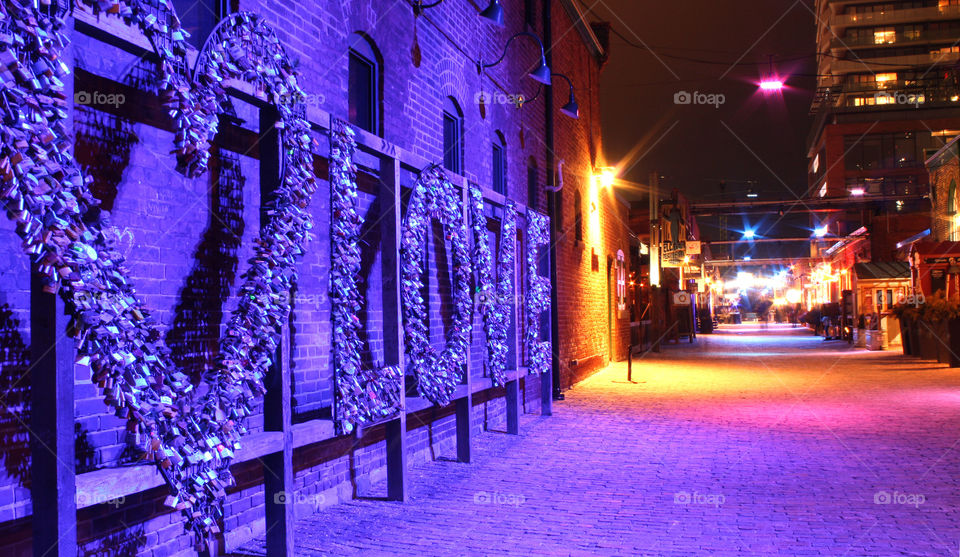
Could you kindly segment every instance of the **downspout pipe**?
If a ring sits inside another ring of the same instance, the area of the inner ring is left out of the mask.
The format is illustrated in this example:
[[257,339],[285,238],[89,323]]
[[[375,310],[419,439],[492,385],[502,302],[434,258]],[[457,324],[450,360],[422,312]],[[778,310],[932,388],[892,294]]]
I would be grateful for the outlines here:
[[[550,244],[549,249],[551,293],[551,305],[552,374],[553,400],[560,400],[564,398],[561,388],[559,348],[560,344],[558,307],[557,244],[560,232],[557,228],[557,215],[563,208],[558,206],[558,196],[553,169],[555,165],[555,130],[553,87],[546,87],[544,93],[545,127],[545,168],[547,169],[548,211],[550,218]],[[546,48],[545,53],[547,66],[553,67],[552,51],[553,47],[552,8],[553,0],[543,0],[543,35]]]

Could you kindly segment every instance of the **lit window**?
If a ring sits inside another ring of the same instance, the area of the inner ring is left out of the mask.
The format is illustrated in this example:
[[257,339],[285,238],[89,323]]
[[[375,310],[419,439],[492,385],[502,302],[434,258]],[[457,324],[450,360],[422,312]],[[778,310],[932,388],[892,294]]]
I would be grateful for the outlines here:
[[875,80],[878,86],[884,86],[887,82],[896,81],[897,79],[897,73],[893,72],[888,72],[886,73],[879,73],[875,75]]
[[616,260],[616,283],[617,303],[618,309],[622,311],[626,309],[626,283],[625,260],[625,256],[622,250],[618,250]]
[[896,42],[896,33],[895,29],[891,28],[879,28],[874,31],[874,44],[890,44]]
[[827,187],[827,182],[824,182],[819,192],[819,197],[823,198],[824,197],[826,196],[828,190]]

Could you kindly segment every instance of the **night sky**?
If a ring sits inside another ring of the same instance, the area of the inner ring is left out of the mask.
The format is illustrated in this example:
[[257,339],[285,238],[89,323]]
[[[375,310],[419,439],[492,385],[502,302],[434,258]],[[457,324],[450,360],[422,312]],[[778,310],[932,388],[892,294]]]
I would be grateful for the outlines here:
[[[746,191],[752,187],[760,193],[759,199],[793,199],[806,193],[806,139],[812,119],[808,114],[815,86],[815,23],[812,0],[747,2],[719,2],[715,0],[684,0],[676,3],[627,0],[578,0],[589,17],[612,23],[610,56],[602,75],[601,99],[604,137],[604,151],[611,165],[622,164],[624,179],[646,184],[653,169],[665,177],[660,186],[668,190],[676,187],[696,201],[720,201],[720,178],[727,179],[727,197],[746,201]],[[676,105],[673,98],[680,92],[724,95],[723,105]],[[786,77],[787,89],[781,94],[763,95],[756,84],[771,72],[770,55],[776,73]],[[806,219],[788,219],[768,235],[782,237],[809,233],[793,228]],[[761,235],[778,218],[759,223]],[[616,33],[639,45],[650,49],[632,47]]]

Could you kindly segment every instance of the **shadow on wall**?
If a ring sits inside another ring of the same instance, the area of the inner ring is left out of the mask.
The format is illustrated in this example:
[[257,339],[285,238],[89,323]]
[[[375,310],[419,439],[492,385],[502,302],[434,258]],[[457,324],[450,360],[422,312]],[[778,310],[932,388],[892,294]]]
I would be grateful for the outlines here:
[[210,199],[210,221],[194,256],[195,263],[181,290],[172,325],[165,338],[175,363],[197,383],[205,371],[212,369],[219,350],[220,328],[223,321],[224,306],[235,278],[238,265],[238,253],[245,226],[243,218],[243,191],[245,180],[241,172],[239,156],[222,150],[217,150],[211,166],[209,195]]
[[[7,476],[17,485],[28,487],[30,470],[29,443],[29,433],[27,427],[31,418],[31,405],[28,351],[20,332],[21,328],[20,320],[15,317],[8,303],[3,303],[0,307],[0,444],[3,448],[0,454]],[[8,481],[0,481],[0,485],[7,485]]]
[[140,550],[146,546],[146,536],[142,527],[122,530],[98,539],[86,545],[78,553],[84,557],[134,557],[140,554]]

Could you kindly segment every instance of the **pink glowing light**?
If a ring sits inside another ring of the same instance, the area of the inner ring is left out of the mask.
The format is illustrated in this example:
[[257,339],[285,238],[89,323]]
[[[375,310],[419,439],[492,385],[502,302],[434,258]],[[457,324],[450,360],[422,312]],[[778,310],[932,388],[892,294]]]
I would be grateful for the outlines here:
[[784,86],[784,82],[778,78],[769,78],[760,82],[759,86],[761,90],[768,92],[773,92],[782,90]]

